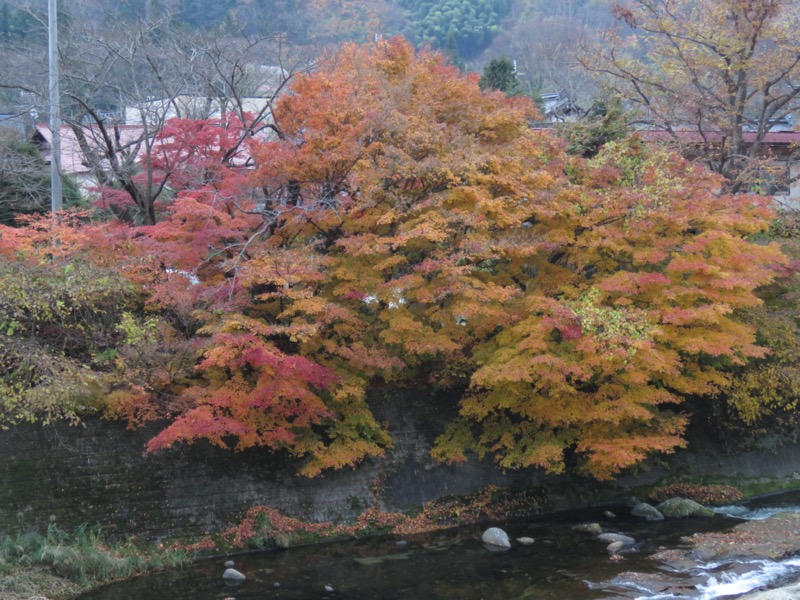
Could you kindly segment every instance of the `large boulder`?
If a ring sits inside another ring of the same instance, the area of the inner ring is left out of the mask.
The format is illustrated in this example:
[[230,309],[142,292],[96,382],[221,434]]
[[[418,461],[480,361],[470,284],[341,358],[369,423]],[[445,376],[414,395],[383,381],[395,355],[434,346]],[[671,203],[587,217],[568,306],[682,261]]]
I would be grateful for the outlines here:
[[631,514],[636,517],[643,518],[649,521],[663,520],[664,516],[661,512],[651,505],[643,502],[641,502],[633,507]]
[[484,531],[481,538],[483,543],[494,548],[498,548],[507,549],[511,547],[511,543],[507,534],[504,530],[496,527],[492,527]]
[[657,505],[656,509],[666,517],[673,518],[681,518],[695,516],[709,517],[714,515],[714,511],[688,498],[679,498],[671,498]]

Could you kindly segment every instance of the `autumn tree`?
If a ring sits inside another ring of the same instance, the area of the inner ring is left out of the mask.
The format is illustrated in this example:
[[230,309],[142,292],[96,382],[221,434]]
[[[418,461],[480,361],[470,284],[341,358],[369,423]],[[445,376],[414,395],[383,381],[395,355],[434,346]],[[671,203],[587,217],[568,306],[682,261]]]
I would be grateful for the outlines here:
[[[737,321],[735,310],[758,303],[754,289],[772,278],[767,266],[780,258],[776,248],[748,243],[747,236],[765,227],[770,213],[759,200],[718,196],[718,179],[672,155],[645,148],[640,142],[612,145],[591,161],[564,160],[561,142],[526,127],[533,110],[528,101],[480,93],[475,76],[462,76],[438,54],[415,53],[406,42],[396,39],[365,47],[347,46],[325,69],[299,79],[274,113],[281,139],[254,147],[270,238],[261,248],[252,247],[239,275],[283,324],[304,329],[300,352],[334,368],[398,378],[397,360],[411,382],[464,389],[461,419],[439,440],[438,457],[460,460],[465,449],[494,453],[505,467],[536,465],[561,471],[568,455],[577,451],[587,471],[604,478],[656,451],[667,451],[681,444],[686,418],[673,410],[686,394],[711,394],[728,384],[725,367],[764,353],[754,345],[753,330]],[[286,270],[311,259],[313,270]]]
[[583,61],[589,68],[608,77],[606,81],[625,99],[640,109],[641,118],[650,125],[667,130],[676,141],[703,148],[700,157],[712,170],[727,177],[729,189],[736,191],[747,190],[762,168],[758,160],[764,151],[764,138],[771,128],[800,108],[800,44],[795,33],[800,23],[800,6],[785,0],[704,0],[697,2],[680,2],[669,0],[627,0],[614,5],[614,13],[621,25],[597,45]]
[[[143,228],[132,254],[154,260],[163,267],[148,278],[148,308],[190,337],[198,358],[193,377],[152,379],[143,385],[140,378],[115,389],[109,399],[108,414],[139,424],[159,418],[172,420],[147,446],[153,452],[180,442],[192,443],[202,438],[222,447],[241,449],[256,446],[285,451],[307,459],[303,472],[312,476],[322,469],[354,464],[368,456],[381,455],[389,442],[387,434],[365,407],[362,388],[331,365],[297,351],[296,344],[310,335],[311,327],[293,324],[269,310],[268,290],[247,287],[242,264],[249,263],[268,240],[269,220],[264,219],[263,192],[249,185],[241,167],[232,168],[219,159],[240,136],[228,118],[224,121],[171,120],[160,136],[160,160],[171,166],[176,195],[165,218],[155,226]],[[157,329],[141,321],[131,324],[132,340],[121,352],[127,373],[146,372],[158,355],[147,349],[158,343]],[[282,256],[261,278],[283,276],[287,295],[293,295],[288,283],[314,275],[315,267],[304,254]],[[289,273],[275,274],[285,268]]]
[[732,385],[717,397],[710,413],[713,419],[712,425],[723,439],[738,440],[744,437],[754,437],[768,432],[772,435],[793,434],[797,427],[797,406],[800,396],[800,329],[797,319],[797,303],[800,297],[800,221],[795,211],[782,214],[773,224],[768,236],[779,242],[789,261],[779,270],[775,282],[759,292],[764,302],[743,312],[744,319],[756,326],[758,339],[770,352],[767,357],[749,362],[735,370]]
[[[713,395],[729,385],[731,369],[765,355],[738,311],[759,305],[754,290],[770,281],[782,256],[774,245],[752,243],[749,237],[767,227],[771,214],[759,197],[720,195],[720,178],[663,150],[648,148],[637,138],[606,144],[592,159],[566,155],[564,141],[527,126],[536,113],[530,100],[479,90],[477,74],[463,74],[438,52],[415,52],[409,42],[396,38],[362,46],[346,45],[312,73],[300,75],[274,106],[273,139],[248,138],[246,145],[255,169],[208,169],[230,133],[219,123],[178,121],[163,143],[165,156],[175,164],[176,195],[163,219],[154,226],[133,228],[114,223],[107,236],[93,230],[84,244],[110,244],[101,259],[118,261],[148,310],[187,337],[196,353],[193,372],[127,386],[123,377],[113,390],[114,412],[137,423],[160,417],[169,420],[148,446],[151,451],[202,440],[227,448],[264,447],[305,458],[304,474],[349,465],[383,453],[392,440],[368,408],[367,391],[373,388],[447,389],[459,398],[459,416],[439,438],[434,456],[457,463],[472,453],[492,455],[505,468],[532,466],[559,473],[570,465],[604,479],[656,452],[668,452],[684,443],[684,398]],[[141,308],[134,321],[122,314],[118,320],[125,339],[118,367],[137,374],[156,362],[141,355],[160,343]],[[6,256],[15,256],[26,237],[21,232],[0,240]]]

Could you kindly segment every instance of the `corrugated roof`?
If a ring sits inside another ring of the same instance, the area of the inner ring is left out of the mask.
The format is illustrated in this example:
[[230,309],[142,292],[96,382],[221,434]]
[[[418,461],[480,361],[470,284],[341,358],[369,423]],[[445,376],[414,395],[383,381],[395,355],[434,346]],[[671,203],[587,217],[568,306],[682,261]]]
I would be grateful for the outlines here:
[[[678,130],[670,132],[665,130],[638,130],[637,133],[647,140],[656,141],[680,141],[699,144],[721,142],[724,137],[723,132],[715,131],[701,133],[696,130]],[[778,145],[800,144],[800,131],[771,131],[766,133],[762,140],[763,144]],[[743,131],[743,138],[746,144],[754,142],[757,136],[757,131]]]
[[[78,174],[90,172],[90,162],[86,157],[74,132],[70,125],[61,125],[60,131],[61,137],[61,171],[67,174]],[[119,139],[118,144],[123,151],[132,152],[136,151],[138,159],[144,154],[144,148],[137,148],[137,143],[142,140],[146,129],[141,125],[120,125],[109,131],[110,136],[119,131]],[[99,128],[86,126],[82,128],[87,142],[92,149],[98,151],[101,164],[107,161]],[[49,165],[51,158],[51,131],[49,125],[44,123],[38,123],[35,130],[47,146],[42,148],[42,157]]]

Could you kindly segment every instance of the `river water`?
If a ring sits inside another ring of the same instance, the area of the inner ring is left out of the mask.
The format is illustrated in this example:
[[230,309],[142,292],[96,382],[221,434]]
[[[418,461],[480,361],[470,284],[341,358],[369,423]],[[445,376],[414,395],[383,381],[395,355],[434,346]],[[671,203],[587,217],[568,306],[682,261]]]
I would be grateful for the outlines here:
[[[435,600],[508,600],[515,599],[566,600],[637,599],[646,600],[735,598],[751,590],[800,579],[800,559],[794,558],[776,562],[763,560],[720,563],[698,561],[685,567],[661,564],[648,557],[665,548],[689,547],[681,538],[696,532],[725,531],[745,519],[763,519],[778,511],[800,511],[800,493],[791,493],[724,509],[713,518],[643,522],[627,515],[625,507],[610,507],[617,517],[602,515],[607,508],[555,516],[544,519],[500,524],[513,540],[523,536],[535,538],[531,546],[516,544],[507,552],[489,552],[480,542],[481,527],[461,528],[403,539],[381,538],[235,556],[236,568],[247,575],[246,583],[232,588],[222,581],[222,558],[112,586],[81,596],[81,600],[249,600],[262,599]],[[572,528],[583,521],[600,521],[604,530],[633,536],[638,542],[618,560],[611,560],[602,541]]]

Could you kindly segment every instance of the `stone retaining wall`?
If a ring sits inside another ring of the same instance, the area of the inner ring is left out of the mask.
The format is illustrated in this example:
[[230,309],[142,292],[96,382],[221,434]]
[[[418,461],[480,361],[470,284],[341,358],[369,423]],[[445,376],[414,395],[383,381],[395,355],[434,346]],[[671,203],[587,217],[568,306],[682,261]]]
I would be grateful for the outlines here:
[[254,504],[278,508],[290,515],[315,521],[350,520],[374,501],[373,484],[380,476],[382,483],[381,506],[391,509],[407,508],[447,494],[465,494],[490,484],[510,486],[546,486],[555,501],[551,508],[579,507],[614,497],[623,498],[627,488],[672,474],[719,475],[800,479],[800,445],[793,443],[774,448],[766,447],[732,455],[713,445],[680,452],[612,485],[601,486],[589,480],[548,477],[533,469],[504,473],[487,461],[452,467],[436,464],[427,453],[442,424],[442,402],[426,396],[376,400],[373,407],[380,420],[386,421],[396,443],[386,458],[310,479],[296,475],[297,463],[259,449],[234,454],[201,444],[143,456],[143,447],[156,430],[127,431],[121,423],[89,419],[82,428],[59,424],[44,427],[24,425],[0,432],[0,531],[54,522],[65,528],[85,522],[100,522],[110,535],[136,535],[147,540],[181,535],[195,537],[234,523]]
[[[88,419],[79,428],[60,423],[47,426],[21,425],[0,433],[0,531],[54,522],[63,527],[99,522],[111,536],[135,535],[148,540],[181,535],[195,537],[234,523],[254,504],[279,508],[289,515],[316,521],[345,521],[353,518],[374,502],[373,487],[379,476],[383,478],[382,504],[388,508],[406,508],[445,494],[464,494],[490,483],[511,484],[512,478],[499,472],[490,463],[476,464],[466,469],[436,465],[427,453],[436,432],[438,407],[429,397],[417,402],[406,399],[402,407],[389,400],[375,403],[380,418],[388,423],[396,444],[383,461],[368,461],[354,469],[344,469],[311,479],[297,475],[298,462],[258,449],[235,453],[224,451],[202,443],[144,456],[145,442],[156,433],[156,428],[128,431],[122,423]],[[433,426],[421,426],[429,418]]]

